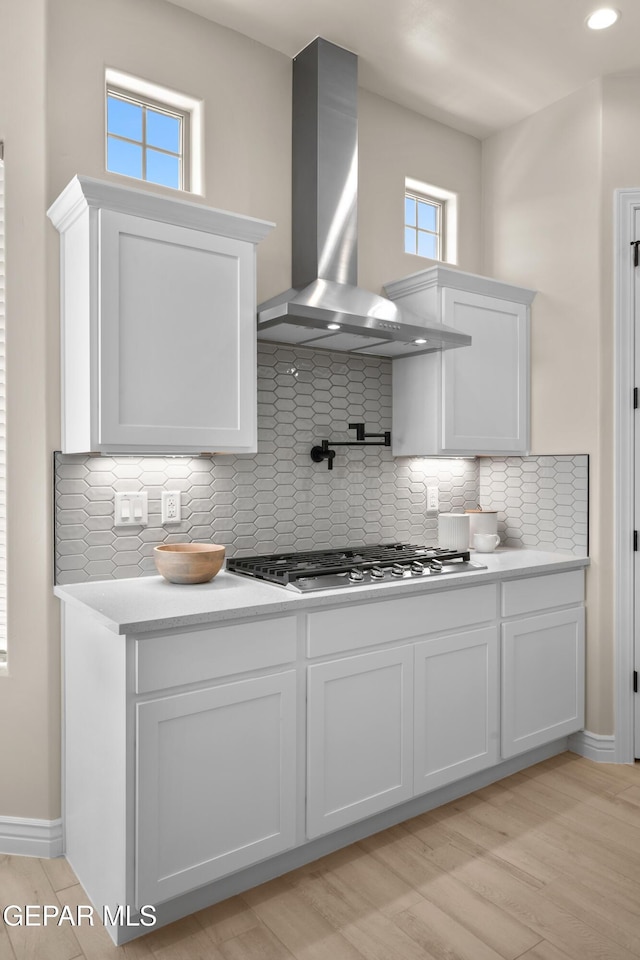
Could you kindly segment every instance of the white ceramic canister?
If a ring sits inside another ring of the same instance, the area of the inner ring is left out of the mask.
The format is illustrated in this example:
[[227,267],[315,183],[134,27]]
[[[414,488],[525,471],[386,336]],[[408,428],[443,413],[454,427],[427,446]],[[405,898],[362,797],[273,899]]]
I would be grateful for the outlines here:
[[441,513],[438,518],[438,541],[439,547],[459,551],[469,550],[470,541],[470,525],[468,514]]
[[497,535],[497,529],[498,515],[497,511],[474,509],[470,509],[465,512],[469,515],[470,523],[470,543],[473,544],[473,539],[476,534],[490,534]]

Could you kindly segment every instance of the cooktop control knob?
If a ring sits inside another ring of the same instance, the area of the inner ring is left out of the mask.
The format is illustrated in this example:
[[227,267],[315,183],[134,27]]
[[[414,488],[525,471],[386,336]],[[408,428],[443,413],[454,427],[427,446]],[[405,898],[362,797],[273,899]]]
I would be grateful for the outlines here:
[[424,573],[424,564],[418,560],[414,560],[410,566],[410,571],[412,575],[419,576]]
[[384,579],[385,573],[383,568],[375,566],[370,569],[370,574],[372,579],[376,580],[380,580]]
[[391,574],[393,577],[400,578],[404,576],[405,568],[402,564],[394,563],[391,568]]
[[352,582],[360,582],[364,580],[364,573],[360,570],[356,568],[350,570],[348,575],[348,579]]
[[432,572],[437,573],[441,572],[443,567],[442,561],[438,559],[432,559],[429,564],[429,566]]

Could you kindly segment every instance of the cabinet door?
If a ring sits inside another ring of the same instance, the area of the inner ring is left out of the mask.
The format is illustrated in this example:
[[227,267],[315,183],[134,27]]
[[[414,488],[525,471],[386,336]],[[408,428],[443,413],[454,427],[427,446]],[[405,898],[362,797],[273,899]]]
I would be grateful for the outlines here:
[[443,288],[442,319],[444,323],[472,336],[471,347],[443,351],[442,360],[442,387],[443,395],[441,453],[447,454],[526,453],[529,445],[529,313],[526,305],[467,291]]
[[582,729],[584,722],[584,607],[574,608],[514,621],[502,625],[502,757],[510,757]]
[[307,837],[313,838],[367,817],[410,798],[413,792],[412,763],[412,742],[413,712],[412,679],[413,650],[410,645],[320,664],[308,668],[308,750]]
[[136,888],[138,904],[159,902],[181,894],[289,848],[295,843],[295,728],[295,670],[144,702],[137,705],[137,775]]
[[107,210],[100,210],[100,296],[99,355],[100,359],[99,442],[102,449],[168,452],[254,452],[256,448],[256,361],[254,244],[170,224]]
[[414,783],[415,793],[420,794],[495,764],[499,760],[498,675],[498,636],[496,626],[438,638],[417,644],[415,650],[415,718]]

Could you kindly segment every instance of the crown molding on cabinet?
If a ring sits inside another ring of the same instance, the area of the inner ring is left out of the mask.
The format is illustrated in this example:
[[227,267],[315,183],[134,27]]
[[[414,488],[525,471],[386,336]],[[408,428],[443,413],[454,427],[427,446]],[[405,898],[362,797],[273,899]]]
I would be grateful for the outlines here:
[[136,188],[126,187],[84,176],[76,175],[50,207],[47,214],[56,228],[61,232],[69,227],[88,206],[97,209],[104,207],[123,213],[194,229],[256,244],[262,240],[274,227],[274,223],[210,207],[181,198],[175,199]]
[[439,286],[466,291],[495,298],[518,302],[527,305],[532,303],[536,291],[509,283],[443,266],[435,266],[429,269],[422,270],[403,278],[384,284],[385,293],[394,301],[399,297],[427,290]]

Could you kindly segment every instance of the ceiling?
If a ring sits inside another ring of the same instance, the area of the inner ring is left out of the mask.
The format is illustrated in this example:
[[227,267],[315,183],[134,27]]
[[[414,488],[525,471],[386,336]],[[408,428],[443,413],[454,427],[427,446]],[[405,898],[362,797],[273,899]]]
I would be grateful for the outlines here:
[[613,0],[623,17],[609,30],[594,32],[584,26],[586,15],[602,4],[597,0],[266,0],[169,0],[175,4],[242,33],[291,57],[318,35],[358,53],[360,86],[479,138],[510,125],[605,74],[640,70],[640,3],[636,0]]

